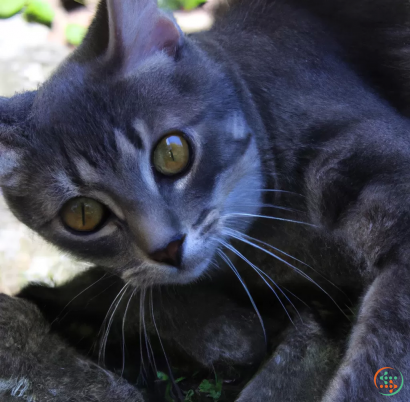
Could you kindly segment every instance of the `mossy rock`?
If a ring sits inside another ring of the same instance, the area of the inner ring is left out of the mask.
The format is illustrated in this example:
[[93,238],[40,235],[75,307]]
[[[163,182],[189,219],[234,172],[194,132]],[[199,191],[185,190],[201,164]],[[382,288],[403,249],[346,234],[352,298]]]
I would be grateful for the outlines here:
[[8,18],[16,14],[23,9],[24,6],[26,1],[24,0],[0,0],[0,17],[1,19]]
[[47,26],[51,26],[54,18],[54,11],[51,5],[45,0],[29,0],[26,7],[24,11],[24,15],[27,21],[33,22],[37,22]]

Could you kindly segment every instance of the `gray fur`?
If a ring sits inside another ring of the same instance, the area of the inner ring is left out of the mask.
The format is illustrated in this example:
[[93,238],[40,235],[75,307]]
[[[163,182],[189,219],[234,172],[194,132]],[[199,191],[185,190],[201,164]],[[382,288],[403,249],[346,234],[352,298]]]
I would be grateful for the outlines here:
[[[186,285],[215,272],[211,268],[222,248],[228,249],[238,272],[258,294],[270,279],[287,288],[303,289],[311,302],[315,287],[325,292],[329,305],[345,298],[329,281],[353,295],[354,302],[363,299],[348,349],[324,399],[328,401],[371,401],[381,396],[368,377],[387,362],[410,378],[408,327],[408,247],[410,211],[408,192],[410,160],[409,121],[384,98],[386,82],[356,60],[357,54],[351,50],[350,34],[343,35],[354,22],[354,33],[361,39],[360,22],[375,29],[387,3],[361,1],[356,14],[356,4],[336,0],[334,13],[320,0],[234,2],[227,14],[221,13],[211,31],[183,38],[175,22],[158,11],[151,0],[103,2],[84,43],[38,91],[0,102],[0,152],[8,158],[20,152],[22,159],[1,164],[0,180],[11,209],[20,220],[62,249],[115,273],[142,293],[153,286]],[[73,193],[100,198],[116,212],[99,231],[84,236],[65,230],[58,211]],[[183,174],[172,178],[160,176],[150,164],[153,147],[164,134],[176,129],[185,132],[193,151],[192,166]],[[181,267],[156,262],[148,256],[166,245],[177,235],[185,235]],[[396,0],[387,28],[402,24],[400,0]],[[254,393],[273,396],[272,381],[264,381]],[[222,346],[233,347],[224,340],[233,332],[229,323],[222,326]],[[361,46],[362,58],[375,55],[373,46]],[[397,400],[409,399],[410,390],[403,389]],[[248,234],[257,239],[250,255]],[[267,276],[259,277],[249,266],[263,270]],[[168,41],[156,40],[163,27]],[[260,373],[270,373],[271,359]],[[274,303],[272,295],[263,298],[266,303]],[[387,346],[386,337],[393,340],[392,350]],[[370,78],[364,80],[363,71],[369,71]],[[7,182],[12,166],[13,182]],[[141,15],[148,18],[135,26]],[[318,387],[313,398],[320,398]]]
[[12,401],[24,400],[32,402],[37,401],[49,401],[64,402],[68,400],[75,402],[92,401],[105,401],[109,402],[124,401],[135,402],[142,401],[142,395],[134,388],[113,374],[106,371],[79,355],[72,349],[66,346],[58,336],[50,334],[49,326],[44,319],[38,309],[26,301],[0,294],[0,335],[2,342],[2,346],[0,350],[0,400]]

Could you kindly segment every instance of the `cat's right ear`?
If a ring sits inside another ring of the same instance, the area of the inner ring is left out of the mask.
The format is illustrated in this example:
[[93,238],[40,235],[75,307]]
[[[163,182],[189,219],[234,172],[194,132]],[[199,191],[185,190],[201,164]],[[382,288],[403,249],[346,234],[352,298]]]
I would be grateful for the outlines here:
[[32,102],[34,98],[34,92],[28,92],[23,94],[19,94],[11,98],[0,97],[0,187],[10,187],[14,181],[13,178],[15,170],[18,166],[22,156],[24,145],[27,141],[24,137],[22,130],[23,123],[26,121],[31,109]]
[[172,16],[159,9],[156,0],[106,0],[109,34],[108,41],[107,58],[120,63],[121,67],[121,71],[125,74],[132,73],[137,66],[149,57],[157,53],[162,53],[170,57],[175,57],[183,41],[183,34]]

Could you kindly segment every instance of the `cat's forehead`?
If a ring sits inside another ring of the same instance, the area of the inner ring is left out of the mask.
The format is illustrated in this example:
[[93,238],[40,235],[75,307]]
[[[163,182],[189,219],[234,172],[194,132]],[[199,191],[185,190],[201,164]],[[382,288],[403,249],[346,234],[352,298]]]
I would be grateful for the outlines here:
[[52,127],[62,125],[81,130],[100,127],[112,126],[118,128],[143,120],[150,131],[155,131],[189,125],[201,119],[201,115],[214,112],[222,114],[228,109],[232,95],[228,85],[224,90],[224,78],[217,77],[217,73],[204,74],[195,64],[186,67],[182,61],[178,66],[157,55],[140,67],[131,75],[124,77],[109,74],[107,71],[90,68],[84,68],[74,63],[67,63],[40,90],[36,100],[36,111],[41,125]]

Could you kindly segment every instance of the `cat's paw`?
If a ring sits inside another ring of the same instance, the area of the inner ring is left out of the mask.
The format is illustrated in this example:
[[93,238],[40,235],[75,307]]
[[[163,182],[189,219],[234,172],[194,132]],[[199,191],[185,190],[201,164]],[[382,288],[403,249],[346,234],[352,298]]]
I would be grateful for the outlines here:
[[14,354],[16,359],[21,355],[29,353],[35,349],[39,339],[42,339],[47,332],[48,328],[39,310],[32,304],[24,300],[17,298],[8,296],[4,294],[0,294],[0,335],[1,343],[0,356],[4,356],[6,350],[8,354]]

